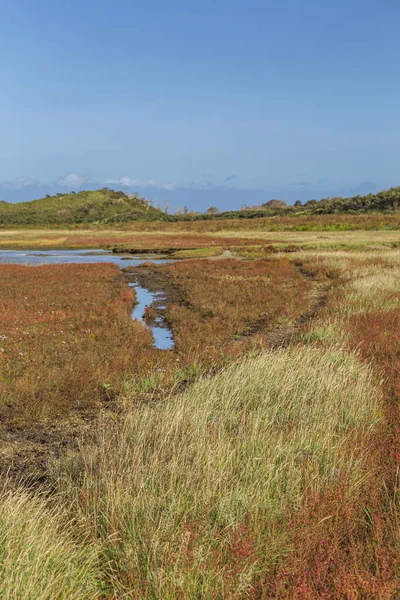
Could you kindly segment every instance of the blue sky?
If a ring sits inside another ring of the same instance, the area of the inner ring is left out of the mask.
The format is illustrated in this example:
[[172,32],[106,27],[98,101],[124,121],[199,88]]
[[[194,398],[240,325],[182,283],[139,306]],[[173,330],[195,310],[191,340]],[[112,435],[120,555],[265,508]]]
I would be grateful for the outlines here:
[[398,31],[400,4],[397,0],[337,0],[333,3],[314,0],[225,0],[136,2],[131,0],[104,1],[2,0],[0,11],[0,198],[9,201],[31,199],[45,192],[108,186],[130,191],[137,190],[152,198],[204,210],[211,203],[226,209],[279,197],[291,201],[368,191],[399,184],[400,84],[399,70],[400,38]]

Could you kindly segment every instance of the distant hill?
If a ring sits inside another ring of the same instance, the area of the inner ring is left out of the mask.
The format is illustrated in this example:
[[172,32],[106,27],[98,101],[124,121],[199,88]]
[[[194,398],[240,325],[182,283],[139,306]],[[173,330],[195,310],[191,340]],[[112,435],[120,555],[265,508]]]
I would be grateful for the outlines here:
[[110,225],[116,223],[130,223],[136,221],[178,221],[246,219],[275,216],[299,216],[333,214],[391,213],[400,211],[400,187],[395,187],[377,193],[347,198],[336,197],[309,201],[302,204],[299,200],[292,206],[281,200],[271,200],[260,206],[247,207],[233,211],[199,213],[193,212],[177,215],[169,215],[151,205],[146,199],[127,195],[121,191],[114,191],[107,188],[95,191],[82,191],[77,193],[59,194],[32,201],[12,204],[0,200],[0,227],[39,226],[69,226],[89,224]]
[[0,226],[24,226],[35,225],[39,226],[54,225],[73,225],[89,223],[108,224],[120,222],[168,220],[173,219],[160,210],[150,205],[147,200],[105,188],[97,191],[82,191],[77,193],[59,194],[32,201],[10,204],[0,200]]

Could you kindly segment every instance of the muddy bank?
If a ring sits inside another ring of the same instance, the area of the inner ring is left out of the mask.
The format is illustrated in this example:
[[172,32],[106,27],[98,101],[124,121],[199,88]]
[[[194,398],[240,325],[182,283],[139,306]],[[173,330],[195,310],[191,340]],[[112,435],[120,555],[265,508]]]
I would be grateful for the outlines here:
[[179,250],[187,251],[196,249],[196,247],[178,247],[173,248],[167,247],[145,248],[135,248],[113,247],[107,247],[107,250],[111,250],[115,254],[123,254],[142,255],[149,256],[156,255],[159,257],[167,257],[172,255]]
[[78,452],[83,439],[90,431],[91,426],[98,417],[99,409],[90,414],[84,415],[74,414],[67,419],[45,424],[37,423],[31,426],[11,427],[4,429],[0,429],[0,480],[7,481],[9,486],[16,486],[20,484],[29,487],[36,487],[47,481],[49,462],[53,459],[57,459],[63,456],[67,450],[73,452]]
[[[188,247],[170,248],[161,247],[159,248],[134,248],[130,249],[116,248],[109,248],[113,254],[122,255],[120,254],[129,255],[123,257],[122,260],[130,260],[130,256],[136,256],[146,258],[150,261],[154,258],[156,260],[164,259],[183,260],[189,259],[210,260],[218,260],[226,258],[235,257],[232,251],[228,248],[218,247],[211,247],[215,254],[209,254],[207,251],[210,247]],[[185,252],[189,253],[195,252],[198,254],[192,255],[189,254],[185,256]],[[204,251],[203,256],[200,252]]]

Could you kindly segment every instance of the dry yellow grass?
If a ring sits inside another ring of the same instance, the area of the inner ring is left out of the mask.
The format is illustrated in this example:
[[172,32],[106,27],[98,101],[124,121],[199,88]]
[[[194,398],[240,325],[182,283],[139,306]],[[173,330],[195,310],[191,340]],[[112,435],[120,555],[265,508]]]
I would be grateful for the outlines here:
[[3,492],[0,501],[0,599],[5,600],[89,600],[99,598],[100,584],[97,549],[94,544],[87,542],[76,543],[73,538],[77,533],[60,508],[50,509],[44,499],[30,496],[23,490],[11,492]]
[[[308,253],[300,252],[292,255],[306,263],[309,260],[322,262],[328,267],[336,270],[344,280],[337,292],[341,294],[341,299],[330,312],[329,321],[332,332],[334,328],[341,339],[345,340],[345,331],[343,327],[343,320],[351,316],[376,311],[387,312],[400,307],[400,250],[381,251],[360,253],[338,251],[328,252]],[[312,329],[318,328],[322,321],[327,326],[327,315],[322,315],[312,323]]]
[[[379,247],[396,243],[400,243],[400,231],[392,231],[388,230],[376,231],[295,231],[291,232],[267,231],[259,230],[249,231],[243,229],[240,233],[240,237],[248,239],[256,238],[265,240],[265,244],[282,244],[309,245],[316,249],[349,247],[354,248],[365,246]],[[237,237],[240,231],[220,231],[217,236],[224,237]]]
[[[337,347],[319,351],[310,347],[267,352],[234,366],[217,376],[200,380],[185,393],[155,404],[132,409],[121,423],[105,421],[98,431],[96,444],[83,448],[79,457],[53,467],[53,475],[66,504],[73,504],[73,513],[89,538],[102,540],[102,564],[107,566],[109,584],[117,599],[129,593],[136,597],[169,600],[180,598],[246,597],[258,573],[271,567],[277,556],[287,551],[287,530],[283,525],[280,534],[278,522],[301,505],[305,497],[340,480],[347,482],[349,492],[365,476],[362,451],[350,443],[360,433],[366,441],[380,419],[381,394],[372,381],[371,371],[354,356]],[[256,551],[238,566],[230,555],[238,532],[242,526]]]
[[272,244],[278,248],[293,245],[319,251],[339,249],[349,249],[356,251],[369,249],[375,252],[387,249],[400,244],[400,231],[383,230],[379,231],[306,231],[292,232],[266,231],[262,229],[247,230],[245,225],[234,230],[226,230],[198,232],[182,228],[174,228],[171,224],[167,224],[165,230],[155,228],[149,231],[131,228],[117,229],[57,229],[53,230],[45,229],[0,230],[0,248],[7,249],[29,248],[86,247],[92,248],[115,244],[132,243],[136,238],[151,239],[156,236],[162,244],[168,247],[169,238],[182,237],[182,246],[185,247],[185,236],[196,237],[212,240],[216,238],[225,238],[228,246],[230,239],[241,238],[247,243],[254,239],[256,244],[260,244],[260,240],[267,245]]

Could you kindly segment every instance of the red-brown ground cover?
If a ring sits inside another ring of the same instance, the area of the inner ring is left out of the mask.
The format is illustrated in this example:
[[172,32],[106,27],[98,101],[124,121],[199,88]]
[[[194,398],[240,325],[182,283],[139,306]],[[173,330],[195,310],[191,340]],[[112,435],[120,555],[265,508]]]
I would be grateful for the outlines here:
[[311,281],[305,278],[299,271],[294,264],[285,259],[252,261],[248,262],[227,259],[219,261],[188,261],[175,263],[161,268],[182,291],[185,301],[182,305],[172,305],[168,312],[178,349],[184,350],[212,346],[222,346],[233,340],[233,336],[244,333],[251,323],[260,319],[260,330],[266,331],[276,326],[278,322],[289,324],[310,306]]
[[145,250],[161,252],[167,250],[191,249],[217,247],[227,248],[232,246],[263,243],[263,239],[240,237],[240,231],[237,237],[221,237],[204,233],[172,231],[168,230],[164,233],[150,231],[146,233],[126,228],[122,231],[118,230],[92,231],[71,231],[45,230],[33,231],[31,235],[21,236],[11,231],[0,237],[0,247],[9,248],[25,248],[30,249],[38,247],[43,248],[61,247],[66,248],[115,248],[128,251],[138,251]]
[[145,368],[146,361],[156,362],[151,335],[139,322],[130,320],[130,312],[134,302],[134,294],[123,280],[117,266],[108,265],[58,265],[34,267],[0,265],[0,413],[3,418],[18,417],[32,418],[59,415],[72,408],[85,409],[122,390],[125,378]]
[[268,326],[273,327],[279,320],[290,321],[308,307],[311,284],[287,260],[243,263],[234,260],[214,261],[189,261],[161,267],[172,283],[180,288],[184,304],[169,306],[168,315],[176,341],[176,352],[161,352],[154,348],[151,333],[141,324],[130,317],[135,295],[115,265],[56,265],[35,267],[0,265],[0,417],[4,422],[25,423],[36,419],[55,418],[72,410],[91,410],[123,393],[128,381],[132,395],[132,384],[138,395],[166,388],[202,370],[222,365],[245,350],[245,345],[234,343],[234,336],[245,331],[247,326],[264,314]]
[[[295,600],[310,600],[318,598],[333,600],[339,598],[352,599],[391,600],[399,597],[400,583],[399,563],[400,559],[400,526],[398,514],[399,499],[400,445],[400,309],[385,310],[382,305],[382,311],[367,312],[348,317],[342,325],[349,334],[349,346],[359,353],[360,357],[372,365],[378,378],[383,378],[385,395],[384,422],[369,439],[360,439],[358,443],[367,453],[369,473],[360,483],[357,489],[347,490],[340,481],[317,497],[310,497],[304,508],[292,521],[293,533],[292,543],[294,551],[289,560],[283,561],[273,578],[268,577],[260,586],[258,598],[289,598]],[[338,289],[331,297],[325,310],[325,316],[333,315],[337,304],[343,301],[343,293]],[[386,300],[393,300],[393,294],[388,294]]]
[[160,251],[160,249],[176,249],[185,248],[192,249],[207,247],[218,247],[227,248],[231,246],[264,243],[263,239],[247,239],[244,237],[223,237],[202,235],[184,234],[179,235],[170,233],[162,235],[150,233],[143,235],[137,234],[126,236],[126,238],[117,242],[113,244],[112,239],[106,241],[102,239],[102,245],[108,244],[128,249],[152,249]]

